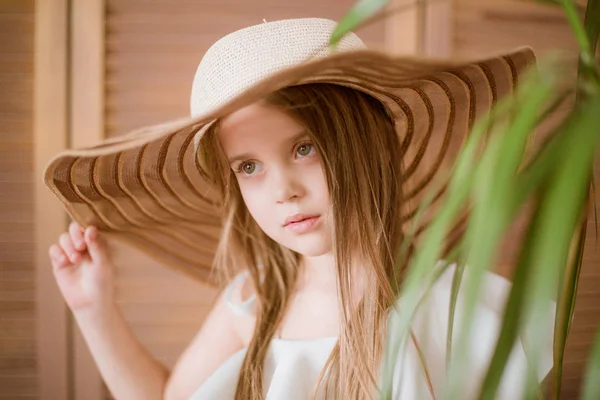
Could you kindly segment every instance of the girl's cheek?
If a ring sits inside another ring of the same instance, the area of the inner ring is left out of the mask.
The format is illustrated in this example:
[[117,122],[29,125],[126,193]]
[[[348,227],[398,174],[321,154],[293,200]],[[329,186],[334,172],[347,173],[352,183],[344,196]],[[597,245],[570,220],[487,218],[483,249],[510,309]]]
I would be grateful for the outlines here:
[[263,201],[262,196],[264,195],[264,191],[261,184],[258,179],[251,178],[249,179],[238,179],[238,185],[243,198],[246,204],[249,208],[255,203]]
[[318,159],[305,166],[305,172],[306,176],[310,176],[312,181],[317,181],[326,186],[326,179],[325,172],[321,163]]
[[256,186],[259,180],[260,180],[260,176],[246,176],[240,173],[236,175],[236,179],[239,186],[241,190],[248,190]]

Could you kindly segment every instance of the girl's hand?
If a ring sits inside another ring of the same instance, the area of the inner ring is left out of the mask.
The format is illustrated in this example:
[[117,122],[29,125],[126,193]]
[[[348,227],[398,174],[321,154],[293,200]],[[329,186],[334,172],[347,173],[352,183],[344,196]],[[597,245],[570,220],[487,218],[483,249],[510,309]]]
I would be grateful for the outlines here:
[[58,243],[51,246],[49,252],[55,278],[67,304],[73,312],[77,311],[97,309],[112,302],[114,289],[113,266],[108,253],[106,244],[99,235],[96,227],[91,226],[84,230],[79,224],[72,222],[69,227],[69,231],[60,235]]

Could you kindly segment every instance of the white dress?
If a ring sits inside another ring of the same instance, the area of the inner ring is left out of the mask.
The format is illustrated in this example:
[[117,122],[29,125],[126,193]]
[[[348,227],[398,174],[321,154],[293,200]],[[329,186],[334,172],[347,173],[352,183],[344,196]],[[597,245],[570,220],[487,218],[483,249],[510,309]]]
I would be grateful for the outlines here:
[[[418,310],[413,323],[413,333],[420,350],[423,354],[429,376],[425,374],[414,340],[407,341],[398,355],[394,373],[393,399],[440,399],[445,382],[446,352],[446,339],[449,303],[454,266],[450,266],[442,275]],[[272,339],[264,367],[263,385],[266,400],[302,400],[309,399],[322,369],[337,340],[336,336],[309,340],[292,340]],[[504,304],[511,286],[511,282],[494,273],[485,273],[480,302],[476,305],[474,328],[471,338],[471,357],[463,369],[466,379],[460,399],[476,398],[495,347],[500,326]],[[233,400],[246,349],[242,349],[227,360],[200,386],[190,400]],[[511,400],[520,398],[526,369],[526,361],[522,340],[517,340],[502,378],[497,398]],[[548,337],[542,338],[544,353],[538,369],[538,377],[540,382],[552,368],[552,326],[547,327]],[[252,299],[244,303],[230,305],[238,312],[248,312]],[[460,321],[461,297],[460,292],[454,321]],[[553,325],[555,306],[554,302],[548,307],[549,319]],[[231,285],[238,284],[243,276],[239,276]],[[467,269],[463,277],[463,283],[468,275]],[[459,325],[455,323],[455,333]]]

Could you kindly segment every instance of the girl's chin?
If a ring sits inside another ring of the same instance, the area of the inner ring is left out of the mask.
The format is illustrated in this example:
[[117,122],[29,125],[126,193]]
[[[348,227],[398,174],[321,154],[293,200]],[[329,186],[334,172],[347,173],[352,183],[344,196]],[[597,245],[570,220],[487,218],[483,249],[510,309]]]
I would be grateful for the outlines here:
[[301,255],[309,257],[316,257],[324,255],[331,252],[332,250],[330,243],[322,238],[316,238],[313,240],[296,240],[294,244],[290,243],[282,244],[286,247]]

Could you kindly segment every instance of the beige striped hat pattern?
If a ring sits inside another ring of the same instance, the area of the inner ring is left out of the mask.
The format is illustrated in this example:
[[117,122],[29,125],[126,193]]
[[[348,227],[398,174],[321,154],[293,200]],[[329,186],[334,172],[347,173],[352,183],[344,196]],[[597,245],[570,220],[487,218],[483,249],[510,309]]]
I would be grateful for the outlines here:
[[[204,55],[193,80],[190,117],[140,129],[105,141],[93,147],[63,151],[50,161],[44,175],[44,183],[60,199],[71,218],[84,226],[95,225],[105,234],[134,246],[165,264],[206,282],[212,282],[212,263],[221,228],[219,200],[199,171],[196,147],[207,127],[216,120],[281,88],[309,83],[332,83],[360,90],[380,100],[394,118],[402,150],[398,157],[403,166],[402,182],[405,199],[404,222],[410,223],[432,180],[451,165],[474,121],[501,97],[511,92],[528,66],[536,61],[530,48],[520,48],[510,53],[473,61],[436,61],[413,57],[400,57],[367,48],[355,34],[348,34],[334,50],[326,45],[337,23],[326,19],[308,18],[266,22],[234,32],[217,41]],[[443,195],[443,188],[437,194],[428,214],[432,216]],[[453,232],[460,233],[461,220]],[[429,221],[424,217],[423,226]]]

